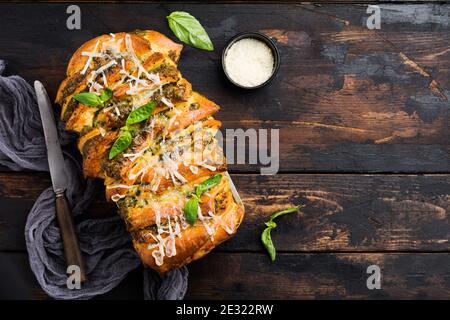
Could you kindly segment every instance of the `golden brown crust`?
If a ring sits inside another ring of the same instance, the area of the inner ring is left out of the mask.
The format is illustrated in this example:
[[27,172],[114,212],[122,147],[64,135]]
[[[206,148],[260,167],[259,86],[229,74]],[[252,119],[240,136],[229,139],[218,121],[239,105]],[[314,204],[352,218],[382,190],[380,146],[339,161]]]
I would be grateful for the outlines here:
[[164,263],[158,267],[152,254],[157,249],[149,250],[148,243],[134,239],[133,243],[136,250],[144,263],[160,273],[164,273],[172,269],[178,268],[202,257],[208,253],[219,244],[230,238],[241,224],[244,214],[244,209],[235,203],[219,216],[233,227],[231,234],[226,231],[226,227],[219,226],[213,237],[210,236],[204,226],[198,224],[185,230],[181,238],[175,238],[177,254],[174,256],[166,258]]
[[164,54],[169,56],[176,64],[180,57],[181,52],[183,45],[174,42],[164,35],[156,31],[150,30],[145,30],[143,31],[137,31],[136,34],[142,37],[148,41],[152,44],[152,49],[155,51],[160,52]]
[[84,145],[83,152],[83,172],[85,177],[92,177],[105,178],[104,172],[101,167],[101,161],[106,158],[109,150],[114,141],[118,137],[118,132],[108,132],[104,136],[98,135],[94,138],[89,141]]
[[80,132],[86,127],[92,127],[93,125],[94,118],[97,108],[87,106],[80,103],[71,115],[69,119],[67,120],[66,125],[67,128],[74,131]]
[[[116,202],[133,238],[133,243],[144,264],[161,273],[180,267],[203,256],[220,243],[228,239],[235,233],[243,218],[244,209],[232,196],[223,156],[214,136],[221,124],[211,116],[220,109],[218,105],[192,90],[192,86],[181,74],[176,67],[183,47],[156,31],[144,30],[131,33],[119,33],[99,36],[86,42],[74,53],[67,66],[67,78],[63,80],[58,90],[56,101],[62,108],[61,118],[66,122],[66,129],[80,133],[78,147],[83,156],[83,171],[85,176],[105,179],[107,199]],[[192,227],[187,223],[183,212],[185,204],[194,193],[197,185],[216,175],[222,176],[220,182],[200,196],[199,217]],[[99,95],[104,88],[112,89],[112,98],[100,105],[86,106],[73,99],[76,94],[88,91]],[[130,112],[150,101],[158,102],[150,117],[139,123],[124,127]],[[188,158],[195,153],[190,147],[175,155],[174,146],[188,148],[192,142],[184,143],[183,137],[194,138],[198,123],[206,139],[200,141],[202,160]],[[110,148],[124,131],[131,130],[132,143],[120,154],[109,160]]]

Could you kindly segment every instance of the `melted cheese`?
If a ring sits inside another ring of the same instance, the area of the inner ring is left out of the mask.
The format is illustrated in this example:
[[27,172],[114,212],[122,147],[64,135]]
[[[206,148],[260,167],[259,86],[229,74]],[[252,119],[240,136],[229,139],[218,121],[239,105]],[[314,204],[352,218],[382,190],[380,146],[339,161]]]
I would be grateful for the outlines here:
[[[164,257],[171,257],[177,254],[175,237],[181,237],[181,229],[178,216],[175,216],[172,221],[171,217],[168,218],[166,226],[162,226],[161,221],[161,215],[158,208],[155,208],[155,220],[157,228],[157,234],[155,237],[153,234],[149,233],[155,242],[156,243],[149,244],[147,248],[150,250],[153,250],[152,255],[155,260],[156,265],[161,266],[164,262]],[[163,237],[163,234],[167,234],[167,236]]]
[[111,200],[114,202],[117,202],[121,199],[125,198],[126,196],[127,195],[115,194],[111,196]]

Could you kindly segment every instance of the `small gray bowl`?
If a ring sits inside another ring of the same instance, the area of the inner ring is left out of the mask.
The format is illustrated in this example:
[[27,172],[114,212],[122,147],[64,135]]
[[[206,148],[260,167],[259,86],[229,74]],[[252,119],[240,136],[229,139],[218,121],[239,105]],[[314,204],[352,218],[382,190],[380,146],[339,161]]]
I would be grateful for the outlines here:
[[[278,71],[280,64],[280,57],[278,49],[273,41],[267,36],[261,33],[257,32],[244,32],[238,34],[230,39],[225,46],[222,53],[222,67],[225,74],[229,81],[238,87],[245,89],[254,89],[262,87],[268,84],[276,75]],[[228,49],[236,42],[242,39],[246,39],[247,38],[252,38],[263,42],[271,49],[274,59],[274,65],[273,69],[272,74],[265,82],[260,84],[256,86],[250,87],[243,86],[235,82],[229,75],[226,68],[225,63],[225,59]]]

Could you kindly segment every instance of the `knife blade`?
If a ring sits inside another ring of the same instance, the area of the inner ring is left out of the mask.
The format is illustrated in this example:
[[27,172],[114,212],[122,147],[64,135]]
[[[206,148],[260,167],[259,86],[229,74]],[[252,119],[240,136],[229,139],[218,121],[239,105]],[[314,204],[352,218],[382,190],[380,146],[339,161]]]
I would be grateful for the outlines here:
[[39,109],[43,127],[47,152],[49,167],[53,189],[56,194],[63,192],[67,189],[67,178],[64,167],[64,160],[62,150],[59,142],[57,130],[55,123],[55,120],[49,97],[43,85],[39,81],[35,81],[34,85],[38,102]]
[[55,119],[51,103],[47,93],[42,83],[35,80],[34,85],[35,90],[44,132],[48,160],[53,189],[55,194],[55,200],[56,216],[61,234],[67,266],[78,266],[78,271],[79,281],[84,282],[87,278],[85,272],[84,264],[74,226],[71,212],[69,204],[67,200],[65,192],[68,186],[68,179],[65,170],[65,165],[62,150],[59,142]]

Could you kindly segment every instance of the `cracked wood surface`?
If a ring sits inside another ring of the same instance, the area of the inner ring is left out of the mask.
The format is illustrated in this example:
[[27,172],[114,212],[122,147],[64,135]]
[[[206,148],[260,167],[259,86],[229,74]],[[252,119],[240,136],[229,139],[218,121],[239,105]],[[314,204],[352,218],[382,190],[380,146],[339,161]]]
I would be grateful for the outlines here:
[[[259,165],[231,165],[230,170],[247,207],[247,215],[237,236],[191,266],[190,284],[186,298],[371,298],[449,298],[449,256],[450,156],[449,128],[450,66],[450,4],[381,4],[381,30],[368,30],[365,26],[367,5],[249,4],[169,4],[161,3],[107,4],[81,3],[83,24],[81,31],[68,31],[65,27],[67,4],[55,3],[43,5],[1,3],[0,8],[0,30],[9,30],[0,34],[0,54],[8,61],[7,74],[20,74],[31,82],[37,78],[45,84],[51,96],[55,94],[71,54],[85,41],[99,34],[152,27],[172,37],[164,17],[173,10],[188,10],[203,23],[217,49],[211,53],[185,47],[179,69],[192,81],[195,88],[222,106],[217,118],[223,122],[223,129],[272,128],[280,129],[280,170],[285,173],[270,177],[257,176]],[[0,245],[0,266],[8,261],[18,272],[17,286],[24,285],[18,297],[45,299],[29,269],[23,236],[26,216],[36,198],[51,183],[46,173],[14,173],[0,168]],[[281,69],[271,86],[255,91],[240,91],[227,82],[221,71],[220,59],[221,51],[227,40],[238,32],[259,30],[276,40],[281,53]],[[277,263],[271,264],[259,241],[264,221],[276,210],[304,203],[304,214],[282,217],[272,234],[279,253]],[[141,271],[136,269],[113,291],[99,298],[142,298]],[[366,289],[366,268],[376,262],[383,270],[382,291]],[[107,216],[115,213],[114,205],[105,204],[102,193],[87,211],[87,216]],[[221,272],[225,267],[233,272]]]
[[[234,238],[215,249],[213,253],[190,266],[190,281],[186,299],[340,299],[398,299],[413,298],[444,299],[449,297],[449,218],[447,213],[450,208],[449,175],[393,175],[283,174],[272,176],[237,174],[233,178],[246,206],[247,215],[238,233]],[[39,299],[47,298],[37,284],[30,270],[24,249],[23,230],[27,213],[42,190],[51,185],[47,174],[1,173],[0,178],[0,207],[9,209],[0,211],[0,262],[12,265],[17,274],[11,276],[16,285],[12,297]],[[271,263],[258,240],[264,223],[273,212],[286,207],[304,204],[303,214],[285,216],[277,221],[278,227],[271,233],[278,251],[276,263]],[[142,270],[137,268],[119,286],[99,299],[141,299]],[[381,290],[367,290],[365,285],[367,277],[366,268],[377,263],[383,272]],[[100,217],[115,214],[114,206],[104,202],[100,193],[85,215]],[[219,272],[224,269],[234,272]]]
[[[217,49],[211,53],[186,47],[179,67],[187,78],[191,79],[195,88],[223,106],[218,118],[224,122],[223,129],[248,128],[280,128],[280,170],[286,172],[448,172],[450,168],[449,114],[450,102],[450,38],[449,27],[450,5],[428,4],[395,5],[381,4],[381,30],[368,30],[365,26],[367,5],[323,5],[319,6],[290,4],[215,4],[211,6],[200,4],[80,4],[83,14],[83,28],[79,31],[68,31],[65,27],[65,5],[56,3],[42,6],[31,4],[17,5],[1,4],[0,30],[12,30],[1,35],[0,52],[9,62],[8,73],[21,75],[30,80],[39,79],[45,83],[52,97],[63,77],[67,62],[73,52],[83,42],[99,34],[141,28],[155,28],[172,37],[164,17],[172,10],[184,9],[191,12],[203,22]],[[239,91],[226,81],[220,66],[221,49],[231,36],[246,30],[260,30],[277,40],[281,55],[281,67],[278,76],[270,86],[256,91]],[[259,165],[230,165],[231,172],[258,172]],[[115,19],[122,12],[127,12],[132,19]],[[15,17],[19,15],[24,18],[18,24]]]
[[[433,254],[421,253],[404,254],[400,253],[337,253],[307,254],[303,253],[277,254],[277,263],[271,263],[267,255],[256,253],[228,253],[214,252],[190,265],[190,281],[185,299],[349,299],[446,299],[450,294],[448,282],[450,275],[448,267],[450,263],[450,253]],[[48,298],[41,290],[29,268],[25,253],[0,252],[0,258],[9,262],[16,272],[12,277],[17,285],[11,293],[12,297],[24,299],[44,299]],[[134,271],[117,287],[106,294],[94,299],[142,299],[142,276],[141,267]],[[368,290],[366,286],[367,274],[367,267],[375,263],[383,270],[381,290]]]
[[[248,251],[264,253],[259,237],[270,214],[288,207],[303,205],[302,214],[287,216],[279,219],[277,229],[272,232],[273,241],[280,252],[372,252],[376,251],[433,252],[450,251],[450,220],[448,212],[450,208],[450,175],[395,175],[281,174],[273,176],[265,176],[245,174],[237,174],[232,176],[246,207],[246,217],[237,234],[233,239],[222,244],[215,251],[236,252]],[[26,216],[34,201],[42,191],[51,185],[49,177],[44,173],[35,175],[4,173],[0,175],[0,207],[9,209],[0,211],[0,250],[16,251],[25,250],[23,232]],[[86,212],[86,216],[106,217],[116,214],[116,206],[105,202],[103,194],[99,186],[99,195]]]

